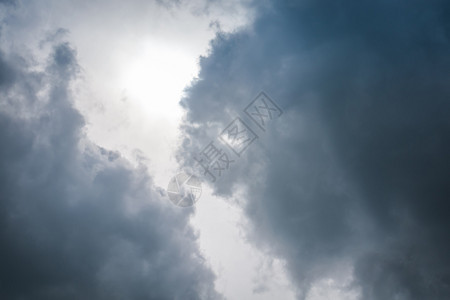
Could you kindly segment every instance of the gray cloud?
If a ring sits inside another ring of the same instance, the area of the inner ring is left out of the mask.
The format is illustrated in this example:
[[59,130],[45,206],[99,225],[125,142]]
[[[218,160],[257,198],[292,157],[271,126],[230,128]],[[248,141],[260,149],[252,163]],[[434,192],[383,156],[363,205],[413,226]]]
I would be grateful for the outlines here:
[[444,299],[450,296],[450,270],[448,232],[450,225],[448,195],[450,112],[449,95],[450,5],[444,1],[382,1],[378,2],[358,1],[281,1],[261,10],[251,30],[228,35],[219,35],[212,44],[211,55],[202,58],[199,78],[187,91],[187,97],[181,101],[188,114],[184,129],[187,136],[180,153],[180,159],[189,164],[189,155],[199,150],[263,88],[282,105],[286,113],[261,138],[215,187],[217,193],[229,195],[238,184],[245,187],[248,200],[245,210],[254,225],[250,235],[254,243],[287,259],[290,273],[299,290],[299,298],[306,297],[309,289],[316,279],[332,276],[338,277],[343,264],[350,261],[354,266],[354,282],[348,289],[361,289],[361,299]]
[[74,51],[68,43],[56,43],[43,71],[32,68],[27,58],[12,54],[0,53],[0,138],[1,142],[0,153],[0,298],[5,299],[216,299],[221,297],[213,290],[214,275],[207,267],[197,248],[196,237],[188,222],[193,210],[178,210],[157,193],[144,167],[134,169],[119,155],[98,147],[87,139],[83,133],[84,119],[72,104],[71,86],[80,71]]

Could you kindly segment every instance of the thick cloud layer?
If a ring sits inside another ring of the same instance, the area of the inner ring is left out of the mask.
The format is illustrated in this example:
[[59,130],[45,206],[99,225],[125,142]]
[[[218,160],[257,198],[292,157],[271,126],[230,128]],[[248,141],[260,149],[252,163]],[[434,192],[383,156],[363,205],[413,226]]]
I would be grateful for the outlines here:
[[252,242],[286,259],[300,298],[309,297],[308,292],[320,278],[339,279],[350,265],[354,283],[341,287],[344,293],[349,290],[358,291],[361,299],[445,299],[450,297],[449,195],[450,145],[450,4],[445,1],[321,1],[278,1],[261,10],[253,27],[245,32],[218,36],[212,45],[211,55],[201,60],[202,69],[198,80],[187,90],[188,96],[181,102],[188,112],[185,125],[186,139],[179,155],[189,163],[189,156],[202,148],[245,107],[262,88],[284,108],[285,114],[272,125],[266,133],[259,131],[261,137],[215,186],[217,193],[230,194],[237,187],[244,187],[247,195],[246,211],[253,224]]
[[145,169],[133,169],[120,155],[98,147],[87,140],[83,133],[84,119],[72,105],[71,87],[79,71],[74,50],[66,43],[56,43],[46,64],[13,54],[0,53],[0,231],[0,299],[216,299],[221,297],[214,292],[214,276],[207,267],[197,248],[195,235],[188,225],[189,217],[193,211],[177,209],[155,191]]

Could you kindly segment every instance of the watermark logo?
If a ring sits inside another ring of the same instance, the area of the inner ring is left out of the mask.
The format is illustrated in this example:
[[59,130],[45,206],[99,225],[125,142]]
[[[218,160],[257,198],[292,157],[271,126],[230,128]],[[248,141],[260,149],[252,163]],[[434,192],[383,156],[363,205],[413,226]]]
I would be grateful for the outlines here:
[[168,196],[172,203],[180,207],[188,207],[193,205],[197,202],[200,197],[202,191],[200,179],[198,177],[184,173],[180,173],[171,179],[168,185],[167,192]]
[[261,93],[244,109],[245,114],[250,117],[250,118],[261,130],[265,131],[267,126],[272,120],[281,116],[283,112],[276,103],[263,92],[259,92]]
[[229,124],[222,132],[219,137],[223,142],[226,145],[238,156],[240,157],[243,152],[259,137],[251,129],[247,124],[238,117]]
[[[242,111],[248,116],[252,123],[248,124],[239,117],[236,117],[220,134],[198,153],[194,155],[194,166],[197,170],[199,175],[204,179],[214,183],[226,172],[259,137],[256,132],[264,134],[269,124],[275,119],[280,117],[283,113],[280,107],[264,92],[260,92],[254,100]],[[197,176],[185,173],[181,173],[171,179],[167,190],[169,198],[175,205],[182,207],[188,207],[194,205],[198,200],[201,194],[201,181]]]

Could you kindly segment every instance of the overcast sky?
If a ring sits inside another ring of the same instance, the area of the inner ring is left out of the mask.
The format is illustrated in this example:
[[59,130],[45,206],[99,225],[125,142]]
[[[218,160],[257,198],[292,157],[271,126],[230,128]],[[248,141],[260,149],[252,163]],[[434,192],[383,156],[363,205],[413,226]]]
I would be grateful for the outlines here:
[[[338,1],[334,0],[266,1],[39,1],[0,1],[0,299],[171,299],[434,300],[450,299],[450,214],[450,3],[446,1]],[[181,208],[171,204],[164,190],[172,175],[199,167],[193,158],[210,142],[215,140],[234,161],[214,183],[204,176],[202,196],[194,207]],[[215,138],[238,116],[258,137],[239,156]],[[260,127],[243,111],[262,90],[278,105],[281,113]]]

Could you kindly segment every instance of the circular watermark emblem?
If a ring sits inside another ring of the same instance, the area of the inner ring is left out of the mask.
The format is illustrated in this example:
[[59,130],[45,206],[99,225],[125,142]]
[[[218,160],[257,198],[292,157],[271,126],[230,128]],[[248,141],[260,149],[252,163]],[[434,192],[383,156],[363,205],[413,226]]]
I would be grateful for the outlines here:
[[176,205],[180,207],[188,207],[193,205],[197,202],[200,197],[202,191],[200,179],[196,176],[184,173],[180,173],[172,178],[168,184],[167,193],[170,200]]

